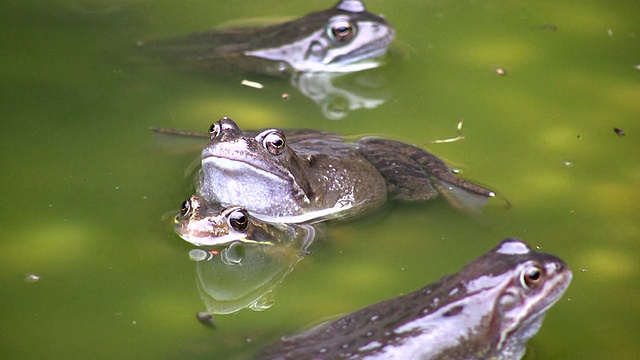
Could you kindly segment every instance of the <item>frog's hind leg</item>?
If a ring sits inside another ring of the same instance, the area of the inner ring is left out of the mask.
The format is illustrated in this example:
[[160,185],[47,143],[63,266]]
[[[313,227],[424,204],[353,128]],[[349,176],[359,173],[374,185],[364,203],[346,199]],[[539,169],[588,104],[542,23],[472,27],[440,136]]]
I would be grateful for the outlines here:
[[454,175],[451,170],[441,159],[425,150],[415,146],[392,140],[371,137],[359,140],[359,144],[363,145],[362,153],[378,170],[387,180],[391,197],[402,200],[423,201],[436,197],[438,193],[442,193],[453,206],[467,210],[479,209],[485,205],[487,198],[496,196],[493,191],[459,178]]
[[428,173],[431,178],[440,180],[442,182],[465,190],[473,193],[487,197],[495,197],[495,192],[455,176],[447,165],[439,158],[423,149],[410,145],[406,145],[405,153],[415,161]]
[[385,178],[389,197],[396,200],[405,201],[426,201],[438,196],[438,192],[433,186],[422,167],[408,156],[402,153],[394,151],[389,151],[388,147],[384,146],[367,146],[368,139],[362,144],[366,144],[360,151],[370,163],[374,165],[380,174]]

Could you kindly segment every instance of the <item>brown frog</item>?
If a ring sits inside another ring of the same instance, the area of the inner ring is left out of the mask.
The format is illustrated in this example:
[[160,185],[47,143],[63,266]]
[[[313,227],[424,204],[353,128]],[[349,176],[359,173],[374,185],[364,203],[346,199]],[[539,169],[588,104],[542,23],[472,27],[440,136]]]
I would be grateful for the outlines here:
[[486,198],[495,196],[495,192],[456,177],[441,159],[421,148],[394,140],[375,137],[366,137],[351,141],[339,135],[315,130],[283,130],[270,128],[259,131],[242,131],[233,120],[224,117],[210,127],[210,142],[202,151],[201,168],[196,185],[197,191],[207,202],[243,206],[255,217],[263,221],[297,223],[360,215],[379,208],[389,199],[408,201],[427,201],[442,193],[456,206],[474,208],[484,205]]

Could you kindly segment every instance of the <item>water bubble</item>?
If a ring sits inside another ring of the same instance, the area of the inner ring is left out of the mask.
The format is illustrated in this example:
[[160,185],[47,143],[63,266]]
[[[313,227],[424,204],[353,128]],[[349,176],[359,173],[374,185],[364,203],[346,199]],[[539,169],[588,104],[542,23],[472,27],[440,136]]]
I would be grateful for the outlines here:
[[201,261],[208,260],[212,257],[211,253],[201,249],[193,249],[189,251],[189,256],[190,260],[197,261]]
[[249,306],[250,309],[254,311],[263,311],[268,309],[273,306],[275,302],[272,298],[271,292],[267,292],[269,293],[264,294],[261,298],[257,300]]
[[243,244],[239,242],[234,242],[221,252],[221,259],[225,264],[230,265],[236,265],[241,263],[245,255],[245,248]]
[[562,162],[563,166],[569,167],[573,165],[573,162],[569,160],[565,160]]

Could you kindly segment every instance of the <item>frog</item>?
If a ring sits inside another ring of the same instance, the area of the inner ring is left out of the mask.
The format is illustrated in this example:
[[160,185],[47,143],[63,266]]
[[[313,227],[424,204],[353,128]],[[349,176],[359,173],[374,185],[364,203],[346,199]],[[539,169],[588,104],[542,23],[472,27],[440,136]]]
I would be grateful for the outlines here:
[[189,258],[196,262],[197,286],[200,296],[207,308],[207,312],[198,312],[197,319],[207,326],[211,326],[211,315],[216,314],[228,314],[247,308],[257,311],[267,310],[273,303],[273,294],[277,286],[294,268],[303,258],[310,254],[309,248],[321,231],[321,227],[303,224],[299,225],[279,223],[272,224],[260,221],[252,217],[246,209],[240,206],[223,207],[218,204],[210,204],[196,194],[184,201],[179,214],[174,217],[174,231],[184,240],[197,247],[189,251]]
[[456,177],[441,159],[419,147],[391,139],[368,136],[352,140],[338,134],[309,129],[289,129],[268,128],[258,131],[242,131],[231,118],[224,117],[210,127],[210,141],[201,152],[201,168],[196,180],[196,192],[207,201],[224,205],[239,204],[247,208],[253,216],[263,221],[293,223],[314,222],[337,218],[346,218],[369,213],[380,208],[389,200],[420,202],[431,200],[441,193],[455,206],[466,206],[465,200],[455,192],[459,192],[485,200],[496,195],[493,191]]
[[567,264],[554,255],[535,251],[524,240],[517,238],[506,238],[491,250],[465,266],[455,274],[449,275],[416,291],[363,308],[336,320],[327,322],[297,335],[287,336],[268,346],[258,355],[257,359],[317,359],[321,358],[370,359],[488,359],[516,360],[523,358],[527,343],[539,330],[546,313],[562,296],[571,282],[572,272]]
[[251,243],[256,243],[264,245],[271,245],[288,242],[301,237],[308,239],[304,242],[311,242],[316,232],[313,228],[280,223],[269,223],[261,221],[251,216],[247,209],[241,206],[230,206],[224,207],[217,204],[211,204],[199,195],[193,195],[182,203],[180,213],[174,217],[174,231],[184,240],[196,246],[214,247],[226,247],[236,242]]
[[238,26],[226,28],[217,28],[189,35],[181,38],[139,42],[138,47],[156,57],[163,58],[166,62],[178,64],[190,69],[220,73],[253,73],[277,76],[286,76],[301,72],[354,72],[378,67],[384,63],[384,56],[395,35],[395,28],[381,16],[368,12],[361,0],[341,0],[334,7],[321,11],[314,12],[294,20],[267,26]]

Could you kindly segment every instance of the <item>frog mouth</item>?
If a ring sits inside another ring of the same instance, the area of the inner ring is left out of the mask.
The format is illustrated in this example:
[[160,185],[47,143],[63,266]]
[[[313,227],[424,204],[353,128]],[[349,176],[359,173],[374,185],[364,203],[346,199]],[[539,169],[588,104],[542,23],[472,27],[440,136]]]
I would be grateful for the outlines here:
[[275,178],[284,181],[289,181],[292,179],[288,175],[280,171],[274,171],[258,163],[245,161],[241,159],[230,157],[209,154],[202,158],[202,164],[203,168],[206,166],[214,167],[225,172],[240,173],[261,173],[264,177]]

